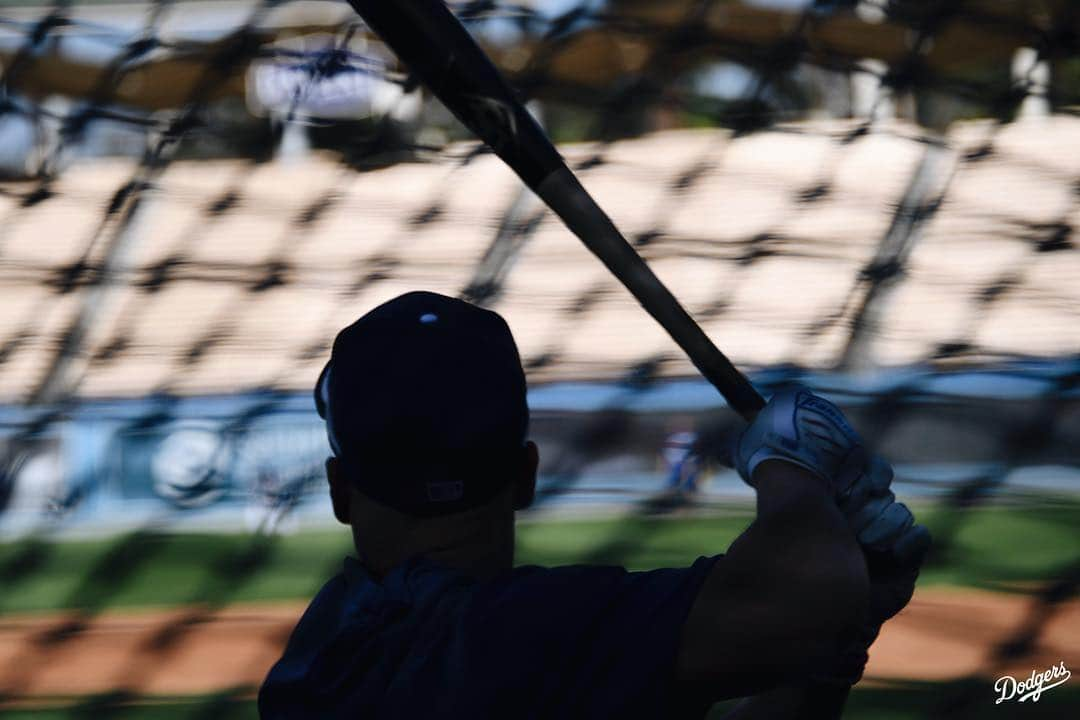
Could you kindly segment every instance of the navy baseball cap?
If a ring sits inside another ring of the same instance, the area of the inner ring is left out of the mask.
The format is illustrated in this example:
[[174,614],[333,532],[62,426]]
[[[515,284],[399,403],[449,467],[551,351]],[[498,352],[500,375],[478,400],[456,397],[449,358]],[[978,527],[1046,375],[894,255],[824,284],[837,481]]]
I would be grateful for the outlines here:
[[409,292],[376,308],[336,335],[329,361],[320,375],[314,393],[318,412],[326,422],[330,446],[347,476],[369,497],[410,515],[425,517],[457,512],[486,503],[510,481],[523,456],[528,420],[525,379],[518,352],[507,323],[498,314],[456,299],[429,292]]

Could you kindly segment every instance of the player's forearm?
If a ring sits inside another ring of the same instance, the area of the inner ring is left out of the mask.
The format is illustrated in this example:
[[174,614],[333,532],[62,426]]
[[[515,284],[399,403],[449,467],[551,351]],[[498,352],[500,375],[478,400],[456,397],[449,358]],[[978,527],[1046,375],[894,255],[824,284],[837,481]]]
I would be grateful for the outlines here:
[[846,520],[838,508],[827,485],[813,474],[794,464],[777,460],[763,462],[754,473],[754,486],[757,491],[757,516],[751,527],[732,546],[731,553],[742,552],[747,554],[749,562],[762,563],[780,574],[790,583],[791,578],[802,578],[810,571],[807,582],[824,575],[839,576],[841,590],[850,585],[865,590],[865,566],[862,553]]
[[845,519],[837,507],[826,484],[811,473],[793,464],[780,461],[768,461],[759,466],[753,479],[757,492],[758,515],[753,525],[733,546],[730,554],[745,553],[738,561],[765,569],[766,592],[780,592],[791,601],[779,609],[780,614],[789,612],[797,614],[799,619],[810,618],[827,634],[842,635],[847,629],[855,627],[866,611],[869,587],[864,556]]
[[687,623],[680,652],[680,675],[715,699],[754,694],[804,678],[816,664],[835,654],[848,632],[859,626],[866,611],[868,588],[865,563],[853,536],[824,485],[805,470],[786,462],[771,461],[761,464],[754,483],[759,493],[759,516],[733,544],[704,583]]
[[779,515],[797,515],[811,521],[828,524],[836,522],[838,517],[843,525],[843,518],[836,512],[829,488],[824,481],[800,467],[784,461],[774,460],[762,463],[755,471],[753,480],[757,498],[757,518],[759,522],[766,522]]

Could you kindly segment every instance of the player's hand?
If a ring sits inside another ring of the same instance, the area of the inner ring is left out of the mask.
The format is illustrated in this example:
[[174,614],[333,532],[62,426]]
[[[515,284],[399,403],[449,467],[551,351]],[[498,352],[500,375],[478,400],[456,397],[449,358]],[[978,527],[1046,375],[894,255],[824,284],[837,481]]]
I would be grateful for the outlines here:
[[876,636],[882,624],[897,614],[910,601],[918,574],[930,546],[930,534],[924,526],[915,524],[915,518],[907,506],[897,501],[890,488],[894,473],[889,464],[879,456],[870,456],[859,450],[850,455],[836,482],[842,489],[837,498],[838,505],[865,554],[870,582],[869,622],[864,639],[867,648]]
[[870,623],[877,629],[903,609],[911,599],[919,572],[931,545],[931,536],[926,526],[914,525],[904,532],[885,550],[864,549],[871,587],[869,609]]
[[756,467],[765,460],[778,459],[797,464],[826,481],[861,546],[874,550],[885,550],[915,523],[907,507],[897,502],[889,489],[893,478],[893,469],[882,457],[870,454],[864,447],[861,439],[834,404],[804,389],[778,392],[735,441],[731,454],[731,463],[748,484]]
[[892,468],[881,456],[869,454],[861,447],[854,450],[848,455],[834,480],[834,485],[837,489],[836,500],[839,508],[846,518],[860,545],[866,550],[911,555],[912,551],[904,544],[898,544],[900,540],[914,525],[914,516],[903,503],[897,502],[890,488],[894,476]]
[[804,389],[778,392],[737,438],[731,450],[731,464],[749,485],[755,469],[766,460],[777,459],[799,465],[824,480],[838,497],[846,488],[837,481],[851,484],[859,475],[866,458],[861,439],[834,404]]

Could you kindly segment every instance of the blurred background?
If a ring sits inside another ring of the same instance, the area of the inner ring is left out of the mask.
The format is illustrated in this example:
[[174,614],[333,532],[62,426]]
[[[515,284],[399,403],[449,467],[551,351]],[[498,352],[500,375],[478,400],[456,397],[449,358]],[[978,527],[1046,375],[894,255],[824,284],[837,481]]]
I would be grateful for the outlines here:
[[[751,521],[753,493],[714,459],[739,419],[596,259],[371,36],[346,3],[328,1],[4,0],[0,12],[0,717],[254,717],[253,695],[310,596],[339,568],[351,538],[333,523],[321,468],[329,449],[310,394],[336,331],[384,300],[411,289],[435,290],[493,308],[508,318],[526,364],[542,476],[537,506],[522,516],[520,562],[674,565],[719,552]],[[933,530],[937,543],[911,607],[885,628],[848,712],[849,718],[1077,717],[1080,687],[1074,679],[1029,702],[996,702],[995,679],[1080,664],[1080,102],[1080,6],[1070,0],[526,0],[450,4],[516,87],[589,189],[712,338],[765,393],[799,382],[841,404],[868,442],[896,465],[896,491]]]

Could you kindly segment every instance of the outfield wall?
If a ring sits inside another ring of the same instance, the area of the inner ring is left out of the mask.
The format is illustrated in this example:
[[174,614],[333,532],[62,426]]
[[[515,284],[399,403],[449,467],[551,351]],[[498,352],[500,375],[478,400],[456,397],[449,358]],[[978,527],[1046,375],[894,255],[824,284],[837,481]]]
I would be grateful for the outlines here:
[[[323,463],[328,452],[324,431],[307,392],[177,398],[157,397],[84,403],[31,443],[8,475],[7,507],[0,517],[0,535],[14,535],[54,523],[70,529],[109,531],[157,521],[181,529],[254,529],[267,524],[323,524],[332,521],[323,489]],[[761,388],[799,381],[838,402],[872,443],[897,466],[899,495],[906,498],[941,497],[963,484],[984,483],[983,491],[1004,502],[1014,493],[1076,494],[1080,489],[1080,389],[1060,390],[1061,381],[1076,376],[1080,361],[1019,362],[994,368],[945,373],[915,367],[862,375],[775,369],[753,375]],[[732,473],[708,461],[740,425],[721,398],[701,380],[681,379],[641,385],[608,383],[557,383],[533,387],[529,399],[533,414],[531,435],[541,447],[542,461],[538,509],[545,512],[585,512],[627,509],[674,486],[672,446],[690,436],[705,459],[694,484],[682,492],[706,507],[748,501],[752,494]],[[0,427],[19,427],[22,411],[8,406],[0,410]],[[1046,433],[1039,434],[1040,419],[1046,419]]]

